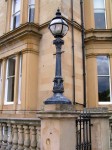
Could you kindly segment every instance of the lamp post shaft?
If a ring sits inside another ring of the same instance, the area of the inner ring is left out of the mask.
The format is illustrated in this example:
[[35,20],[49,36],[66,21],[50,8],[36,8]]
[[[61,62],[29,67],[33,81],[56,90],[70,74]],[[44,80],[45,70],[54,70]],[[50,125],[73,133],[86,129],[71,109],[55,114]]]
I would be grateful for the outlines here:
[[61,48],[64,43],[64,41],[60,38],[56,38],[53,42],[53,43],[56,47],[56,67],[55,74],[54,83],[53,92],[56,93],[63,93],[64,91],[63,82],[61,68],[61,55],[62,53]]
[[58,38],[57,39],[53,41],[53,43],[56,47],[56,65],[55,76],[60,77],[62,76],[61,71],[61,55],[62,51],[61,53],[61,48],[64,43],[64,41],[62,39]]

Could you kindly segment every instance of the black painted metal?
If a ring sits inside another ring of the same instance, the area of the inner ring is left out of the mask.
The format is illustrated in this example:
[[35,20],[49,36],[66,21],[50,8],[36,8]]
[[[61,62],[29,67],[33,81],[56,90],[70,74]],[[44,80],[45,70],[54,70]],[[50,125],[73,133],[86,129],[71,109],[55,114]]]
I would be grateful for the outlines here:
[[61,55],[62,51],[61,53],[61,48],[64,43],[64,41],[60,38],[58,38],[54,40],[53,43],[56,47],[56,64],[55,77],[53,82],[54,82],[53,92],[56,93],[63,93],[64,91],[63,82],[61,68]]
[[77,143],[76,147],[76,150],[92,150],[91,141],[91,118],[90,114],[86,112],[87,113],[83,113],[77,118],[76,123],[76,145]]
[[46,100],[44,103],[47,104],[71,104],[71,101],[64,96],[63,95],[64,90],[63,81],[61,70],[61,55],[62,53],[61,48],[64,43],[64,41],[60,38],[56,38],[53,42],[53,43],[56,47],[56,64],[55,77],[53,83],[54,81],[54,85],[53,90],[54,95]]
[[80,0],[80,4],[81,16],[81,23],[82,37],[82,55],[83,59],[82,63],[83,67],[83,89],[84,101],[83,104],[85,108],[86,106],[86,73],[85,60],[86,60],[85,49],[84,36],[84,21],[83,8],[83,0]]
[[72,60],[73,68],[72,66],[73,76],[72,74],[73,82],[73,100],[74,106],[76,104],[75,97],[75,61],[74,52],[75,54],[74,50],[75,52],[74,45],[74,22],[73,9],[74,5],[73,0],[71,0],[71,25],[72,29],[71,27],[72,33],[71,31],[72,36],[71,34],[72,38]]

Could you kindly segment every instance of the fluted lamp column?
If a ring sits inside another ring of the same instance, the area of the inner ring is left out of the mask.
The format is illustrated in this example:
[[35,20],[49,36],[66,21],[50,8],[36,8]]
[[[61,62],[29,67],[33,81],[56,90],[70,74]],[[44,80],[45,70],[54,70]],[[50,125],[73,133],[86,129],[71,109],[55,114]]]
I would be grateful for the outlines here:
[[49,29],[53,35],[56,39],[53,42],[53,43],[56,47],[56,61],[55,76],[54,80],[53,93],[54,93],[52,97],[49,98],[43,103],[48,104],[71,104],[71,101],[63,95],[64,90],[62,74],[61,63],[61,55],[62,53],[61,48],[64,43],[65,42],[61,39],[67,34],[68,29],[68,25],[64,18],[62,18],[60,10],[58,9],[56,13],[56,17],[52,19],[52,20],[49,26]]

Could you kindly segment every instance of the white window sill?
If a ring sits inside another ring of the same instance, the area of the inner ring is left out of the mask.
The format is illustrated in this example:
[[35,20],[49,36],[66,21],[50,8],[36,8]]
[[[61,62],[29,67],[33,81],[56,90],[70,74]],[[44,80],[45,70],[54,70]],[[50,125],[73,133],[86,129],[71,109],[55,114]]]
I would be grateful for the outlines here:
[[14,104],[14,102],[5,102],[4,105],[9,105]]
[[102,105],[112,105],[112,102],[100,102],[97,104]]

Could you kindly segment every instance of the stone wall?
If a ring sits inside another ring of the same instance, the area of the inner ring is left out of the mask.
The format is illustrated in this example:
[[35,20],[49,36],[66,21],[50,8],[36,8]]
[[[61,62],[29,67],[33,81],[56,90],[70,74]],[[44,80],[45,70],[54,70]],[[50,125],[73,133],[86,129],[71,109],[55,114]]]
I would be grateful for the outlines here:
[[5,33],[6,29],[6,23],[7,15],[6,17],[7,6],[7,2],[6,4],[5,0],[0,0],[0,36],[1,36]]

